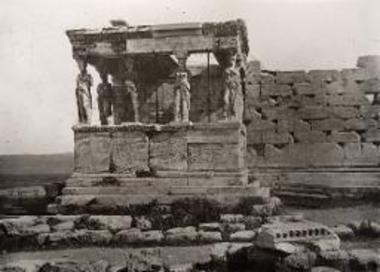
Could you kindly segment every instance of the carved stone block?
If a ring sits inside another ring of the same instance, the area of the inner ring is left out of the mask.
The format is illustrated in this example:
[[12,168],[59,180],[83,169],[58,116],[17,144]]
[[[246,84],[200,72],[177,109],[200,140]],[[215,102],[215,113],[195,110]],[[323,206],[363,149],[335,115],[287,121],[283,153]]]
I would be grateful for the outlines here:
[[308,120],[314,120],[323,119],[328,117],[328,112],[326,107],[318,106],[308,106],[298,110],[298,115],[301,119]]
[[308,74],[309,80],[312,82],[331,82],[336,81],[340,79],[340,72],[337,70],[310,70]]
[[148,148],[149,146],[148,139],[143,131],[133,131],[135,132],[127,131],[120,131],[113,134],[112,159],[113,164],[115,168],[115,172],[120,173],[125,173],[134,174],[138,171],[149,171],[148,158]]
[[93,134],[94,133],[80,132],[75,132],[75,171],[85,173],[98,173],[105,172],[109,171],[110,165],[110,161],[111,139],[109,133],[106,132]]
[[290,84],[304,82],[306,81],[306,75],[305,71],[277,71],[276,74],[276,82],[282,84]]
[[188,167],[187,162],[187,146],[186,133],[182,131],[177,132],[163,132],[152,136],[150,140],[149,155],[150,167],[155,170],[181,170],[185,171]]
[[226,171],[231,170],[242,169],[244,166],[243,157],[245,156],[242,153],[238,144],[197,144],[193,143],[188,145],[189,153],[189,170],[213,170]]
[[285,84],[263,84],[261,87],[261,96],[283,96],[281,97],[291,96],[292,94],[292,90],[290,86]]
[[311,126],[312,130],[323,131],[330,131],[334,130],[339,131],[344,129],[344,123],[341,119],[333,118],[327,118],[329,119],[319,120],[314,120],[311,122]]
[[375,128],[377,127],[377,123],[375,120],[371,119],[349,119],[344,122],[345,128],[345,129],[349,130],[362,131],[373,128]]
[[348,119],[360,117],[361,114],[360,113],[358,109],[353,107],[344,107],[338,106],[336,107],[329,107],[329,114],[332,118],[333,117],[344,119]]
[[303,131],[298,131],[294,133],[295,140],[299,142],[308,143],[318,143],[325,142],[326,140],[326,134],[321,131],[309,131],[301,132]]
[[350,143],[355,142],[353,143],[360,142],[360,139],[361,141],[360,135],[355,132],[339,132],[333,131],[328,137],[328,141],[334,142],[337,143]]

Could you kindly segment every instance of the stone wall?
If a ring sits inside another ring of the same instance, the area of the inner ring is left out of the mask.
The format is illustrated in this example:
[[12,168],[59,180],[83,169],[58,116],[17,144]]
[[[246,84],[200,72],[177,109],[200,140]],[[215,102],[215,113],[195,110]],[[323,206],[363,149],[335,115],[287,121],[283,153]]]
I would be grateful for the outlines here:
[[380,140],[379,112],[380,108],[377,96],[380,91],[380,57],[372,56],[358,58],[357,67],[342,70],[282,71],[260,71],[258,62],[249,62],[246,80],[246,116],[250,122],[247,126],[248,165],[251,170],[259,169],[322,168],[341,168],[364,167],[377,168],[379,164],[380,152],[379,148]]

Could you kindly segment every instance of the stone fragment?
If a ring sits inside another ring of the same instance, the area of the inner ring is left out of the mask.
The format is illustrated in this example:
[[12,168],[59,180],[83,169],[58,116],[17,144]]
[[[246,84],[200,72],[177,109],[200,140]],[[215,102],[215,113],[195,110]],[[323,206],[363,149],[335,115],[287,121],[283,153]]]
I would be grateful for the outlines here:
[[12,262],[10,261],[6,263],[0,264],[0,271],[5,272],[34,272],[39,271],[40,267],[44,265],[47,261],[39,260],[19,260]]
[[291,136],[287,133],[281,133],[265,131],[262,135],[263,139],[263,143],[270,144],[285,144],[291,142],[292,140]]
[[315,120],[311,122],[311,129],[313,130],[330,131],[334,130],[339,131],[344,129],[344,123],[341,119],[333,118],[327,118],[329,119],[319,120]]
[[344,146],[345,164],[349,165],[368,166],[372,166],[377,165],[379,160],[378,157],[377,152],[377,148],[374,144],[370,143],[346,143]]
[[322,131],[310,131],[306,132],[296,132],[294,133],[294,137],[297,142],[306,143],[321,143],[326,142],[326,134]]
[[309,123],[299,119],[287,119],[289,120],[283,119],[285,120],[279,120],[277,124],[277,130],[279,133],[300,131],[303,132],[310,131],[311,126],[310,125]]
[[230,234],[230,240],[234,242],[252,242],[256,235],[256,232],[252,230],[245,230],[243,231],[238,231]]
[[113,237],[113,236],[110,231],[106,230],[84,230],[83,240],[83,244],[89,245],[93,245],[104,246],[108,245],[111,241]]
[[280,84],[290,84],[304,82],[306,81],[306,72],[304,71],[277,71],[276,74],[276,82]]
[[146,231],[142,232],[142,242],[144,243],[148,243],[148,244],[152,243],[157,244],[161,243],[164,239],[164,235],[163,235],[162,231],[156,230],[149,230],[151,231]]
[[121,216],[114,215],[116,216],[91,215],[88,219],[88,224],[96,227],[94,228],[100,230],[104,230],[108,229],[112,232],[117,232],[121,230],[123,230],[131,228],[132,222],[132,218],[133,217],[125,215]]
[[244,222],[244,215],[240,214],[222,214],[220,220],[223,223],[240,223]]
[[[340,96],[348,92],[348,89],[346,85],[341,81],[333,81],[335,82],[322,83],[322,90],[325,95],[327,102],[329,102],[329,98],[332,96]],[[350,83],[356,90],[356,82],[352,82],[354,83]]]
[[367,70],[368,71],[373,72],[373,74],[378,75],[380,72],[380,57],[377,55],[367,55],[365,56],[360,56],[357,61],[357,67],[363,68]]
[[350,239],[354,237],[355,235],[352,229],[345,225],[341,225],[343,224],[339,225],[338,225],[331,228],[331,230],[337,234],[339,238],[344,239]]
[[281,106],[277,107],[266,107],[262,109],[262,114],[264,118],[271,121],[275,120],[279,120],[295,118],[296,114],[294,109],[290,109],[289,107]]
[[312,246],[314,247],[317,252],[328,251],[340,250],[340,240],[339,238],[333,239],[329,238],[331,239],[322,239],[316,240],[311,242]]
[[311,270],[311,272],[340,272],[340,271],[334,268],[330,267],[323,266],[319,266],[317,267],[313,267]]
[[361,93],[364,94],[379,94],[380,92],[380,78],[373,78],[360,83],[359,88]]
[[364,131],[368,129],[376,129],[377,125],[377,123],[375,120],[371,119],[349,119],[345,121],[344,124],[345,129],[349,130]]
[[370,79],[370,74],[365,70],[367,69],[359,68],[350,68],[348,69],[342,69],[341,73],[342,79],[349,81],[364,81]]
[[258,228],[262,225],[262,221],[261,217],[257,216],[247,215],[249,216],[245,216],[244,221],[245,226],[247,230],[253,230]]
[[266,73],[260,73],[260,81],[262,84],[266,84],[273,83],[275,82],[275,78],[272,74]]
[[37,238],[38,242],[40,245],[59,246],[72,246],[78,244],[79,244],[79,234],[72,231],[61,231],[59,232],[45,233],[39,234]]
[[38,218],[35,216],[20,216],[22,217],[5,219],[0,220],[0,229],[1,229],[8,235],[28,235],[28,228],[38,224]]
[[227,232],[231,232],[244,231],[245,229],[245,224],[243,223],[225,223],[224,228]]
[[193,264],[191,263],[188,263],[184,264],[172,264],[166,269],[170,272],[192,272],[194,271]]
[[70,231],[74,229],[74,221],[66,221],[59,223],[52,226],[52,230],[55,231]]
[[50,226],[44,223],[40,224],[38,224],[30,227],[28,228],[27,233],[29,235],[37,235],[43,233],[49,233],[50,231]]
[[212,232],[216,231],[217,232],[222,230],[222,227],[220,223],[216,222],[212,223],[203,223],[199,224],[199,230],[202,231],[208,232]]
[[97,261],[91,262],[90,265],[93,270],[93,272],[112,272],[110,271],[111,267],[110,265],[107,261],[103,260],[99,260]]
[[361,117],[361,115],[358,109],[353,107],[331,106],[333,107],[329,107],[328,112],[329,110],[329,116],[334,118],[349,119]]
[[186,227],[182,228],[176,228],[170,229],[165,232],[165,241],[169,243],[170,244],[182,244],[193,243],[197,241],[198,239],[198,234],[195,229],[194,227]]
[[152,222],[144,216],[139,216],[134,218],[134,223],[135,227],[140,229],[141,230],[148,230],[152,229]]
[[362,135],[364,140],[367,142],[380,142],[380,129],[369,129]]
[[348,252],[340,249],[341,250],[329,251],[324,251],[320,252],[318,257],[323,264],[335,267],[343,271],[347,269],[349,265],[350,258]]
[[370,271],[371,267],[375,267],[379,268],[380,266],[380,255],[376,252],[374,250],[368,249],[355,249],[349,251],[349,255],[351,260],[350,263],[351,265],[351,269],[355,271]]
[[227,257],[232,255],[236,253],[238,251],[245,248],[252,247],[252,242],[246,243],[248,242],[242,243],[237,243],[223,242],[221,243],[216,243],[211,247],[210,254],[212,260],[218,262],[220,262],[227,261]]
[[314,266],[316,259],[316,254],[312,252],[301,252],[299,253],[295,253],[288,256],[284,258],[282,270],[279,271],[310,271],[313,266]]
[[143,236],[142,231],[136,228],[132,228],[130,229],[122,230],[116,233],[113,238],[113,242],[117,244],[137,244],[142,242],[143,240]]
[[310,70],[308,74],[309,78],[311,82],[331,82],[336,81],[340,79],[340,72],[337,70]]
[[252,133],[254,131],[274,131],[276,127],[276,125],[272,122],[268,120],[255,120],[257,121],[253,121],[248,125],[247,130],[248,134]]
[[255,75],[256,74],[260,73],[261,69],[261,64],[259,60],[250,60],[252,61],[248,61],[246,65],[246,71],[247,77],[248,77],[253,74]]
[[352,221],[347,224],[348,227],[352,229],[354,233],[359,233],[360,231],[361,225],[361,221],[357,220],[356,221]]
[[55,262],[48,262],[43,265],[39,268],[38,272],[52,272],[50,271],[59,272],[69,272],[67,271],[74,272],[87,272],[92,271],[92,269],[88,264],[71,261],[59,261]]
[[337,143],[357,143],[361,141],[360,135],[355,132],[339,132],[333,131],[328,137],[328,141],[334,142]]
[[328,112],[326,107],[320,106],[308,106],[298,110],[298,115],[301,119],[308,120],[314,120],[323,119],[328,117]]
[[261,95],[262,97],[269,96],[278,97],[276,96],[284,97],[291,96],[292,94],[292,90],[290,86],[285,84],[264,84],[262,85],[261,86]]
[[353,94],[345,93],[347,94],[337,95],[331,95],[327,96],[327,102],[329,105],[336,106],[356,106],[369,105],[369,102],[367,98],[362,94]]
[[295,83],[293,87],[295,91],[296,94],[301,95],[313,95],[317,92],[315,92],[315,88],[312,88],[312,85],[309,83],[304,82],[302,83]]
[[204,243],[208,243],[221,242],[222,240],[222,236],[221,232],[215,231],[204,231],[200,230],[198,234],[199,234],[199,241]]

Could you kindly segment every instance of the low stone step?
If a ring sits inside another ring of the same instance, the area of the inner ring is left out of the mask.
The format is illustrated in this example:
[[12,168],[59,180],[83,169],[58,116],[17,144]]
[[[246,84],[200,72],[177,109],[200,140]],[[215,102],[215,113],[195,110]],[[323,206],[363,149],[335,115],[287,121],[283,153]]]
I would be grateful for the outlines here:
[[301,193],[289,191],[279,191],[274,194],[280,197],[290,197],[305,198],[314,199],[325,200],[330,199],[330,197],[326,195],[322,194],[310,193]]
[[63,189],[63,195],[102,195],[113,194],[111,195],[120,194],[124,195],[147,194],[168,194],[172,195],[193,194],[201,195],[208,194],[241,193],[249,193],[256,194],[262,190],[256,186],[171,186],[153,185],[151,186],[126,186],[120,187],[116,186],[98,187],[67,187]]
[[147,204],[155,200],[160,204],[169,204],[176,200],[187,198],[199,198],[199,197],[216,200],[222,204],[237,204],[241,198],[259,196],[265,198],[270,197],[270,189],[266,187],[262,187],[255,190],[249,190],[243,189],[238,193],[208,194],[200,195],[192,193],[188,194],[175,194],[171,195],[159,194],[134,194],[130,195],[116,194],[90,195],[92,194],[82,195],[63,195],[58,198],[58,204],[61,206],[84,206],[99,205],[104,206],[125,207],[136,204]]
[[294,205],[296,206],[315,207],[313,208],[326,206],[330,205],[331,197],[324,194],[312,193],[301,193],[285,191],[279,191],[277,192],[273,192],[273,196],[274,195],[280,198],[284,204],[290,206]]
[[312,194],[323,194],[325,193],[325,189],[321,188],[305,187],[300,185],[298,186],[290,186],[286,185],[278,189],[273,189],[273,191],[284,192],[284,191],[289,192],[299,193]]
[[73,177],[68,179],[65,183],[67,187],[79,187],[108,186],[118,186],[122,187],[127,186],[151,186],[155,185],[160,186],[204,186],[225,186],[242,185],[244,182],[240,179],[228,177],[221,177],[199,178],[156,178],[152,177],[130,178],[124,178],[106,177],[102,178],[98,177],[77,178]]

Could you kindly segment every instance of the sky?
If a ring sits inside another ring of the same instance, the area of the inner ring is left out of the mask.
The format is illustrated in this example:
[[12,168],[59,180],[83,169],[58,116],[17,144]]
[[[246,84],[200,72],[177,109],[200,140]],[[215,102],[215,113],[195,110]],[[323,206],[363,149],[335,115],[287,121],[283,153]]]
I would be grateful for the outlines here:
[[[248,28],[250,47],[250,58],[260,60],[264,68],[273,70],[322,69],[337,69],[355,67],[357,56],[372,54],[380,54],[380,0],[159,0],[0,0],[0,154],[35,154],[69,152],[73,150],[73,134],[71,128],[76,121],[75,80],[78,69],[71,55],[71,47],[64,30],[76,28],[99,28],[109,25],[109,19],[122,18],[131,25],[207,21],[222,21],[240,18],[245,20]],[[95,70],[88,70],[98,80]]]

